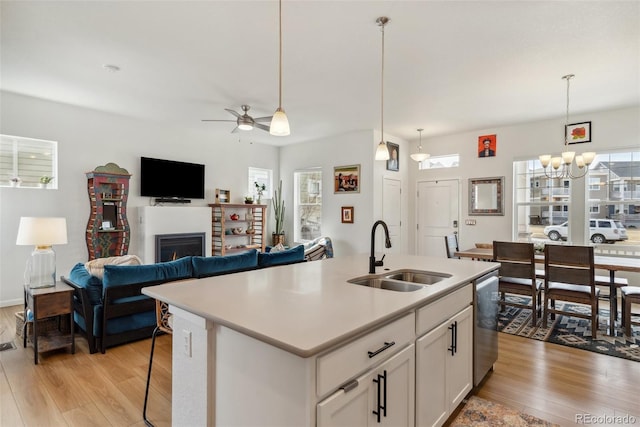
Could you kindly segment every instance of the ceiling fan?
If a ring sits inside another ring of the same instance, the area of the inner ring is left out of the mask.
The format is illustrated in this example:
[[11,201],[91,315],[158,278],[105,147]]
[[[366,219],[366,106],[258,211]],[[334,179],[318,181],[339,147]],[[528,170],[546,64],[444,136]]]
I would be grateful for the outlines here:
[[[265,131],[269,132],[270,128],[269,126],[257,122],[269,122],[272,120],[272,116],[268,116],[264,117],[254,118],[248,115],[248,111],[252,108],[247,104],[241,106],[242,110],[245,114],[241,114],[233,110],[229,109],[224,109],[233,115],[237,118],[235,121],[237,125],[232,131],[231,133],[235,133],[239,130],[252,130],[254,127]],[[235,120],[228,120],[204,119],[201,121],[211,121],[232,122]]]

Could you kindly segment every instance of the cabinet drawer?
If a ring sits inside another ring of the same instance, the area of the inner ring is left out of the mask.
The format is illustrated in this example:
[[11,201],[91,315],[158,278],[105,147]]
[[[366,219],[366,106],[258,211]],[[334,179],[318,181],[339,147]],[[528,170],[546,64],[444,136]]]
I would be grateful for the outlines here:
[[417,310],[416,335],[419,336],[435,327],[466,307],[472,304],[473,298],[473,286],[470,284],[429,304]]
[[369,368],[399,351],[414,338],[415,315],[413,312],[401,318],[353,341],[325,355],[318,357],[317,362],[317,396],[322,396]]
[[37,320],[43,319],[49,317],[71,313],[71,292],[57,292],[53,293],[40,295],[36,296],[37,311]]

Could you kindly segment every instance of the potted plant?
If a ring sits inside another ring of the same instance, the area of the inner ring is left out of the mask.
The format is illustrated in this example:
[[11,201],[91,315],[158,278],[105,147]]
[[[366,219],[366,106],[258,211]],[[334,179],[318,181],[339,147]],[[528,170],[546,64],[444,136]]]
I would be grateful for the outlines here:
[[266,185],[263,183],[264,184],[260,184],[254,181],[254,184],[256,189],[257,199],[257,203],[260,204],[261,202],[261,198],[263,194],[266,189]]
[[245,196],[245,198],[244,203],[247,204],[253,204],[253,197],[251,196]]
[[54,177],[47,176],[43,176],[41,177],[40,178],[40,187],[46,188],[48,184],[52,182],[53,178]]
[[20,178],[16,176],[12,176],[9,180],[10,184],[12,187],[16,187],[20,184],[21,180]]
[[274,213],[275,223],[276,223],[274,232],[272,235],[272,241],[273,247],[279,243],[285,244],[284,223],[284,215],[285,209],[284,202],[282,199],[282,179],[279,183],[278,189],[274,191],[273,207]]

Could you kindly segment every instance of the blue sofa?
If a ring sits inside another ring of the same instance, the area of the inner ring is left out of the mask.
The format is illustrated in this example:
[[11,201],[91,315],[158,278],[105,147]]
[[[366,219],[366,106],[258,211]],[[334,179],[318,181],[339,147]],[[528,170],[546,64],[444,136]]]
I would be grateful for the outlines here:
[[90,353],[105,352],[106,348],[141,339],[150,338],[156,325],[155,300],[141,293],[142,288],[179,280],[208,277],[300,262],[304,262],[304,247],[302,245],[276,253],[260,253],[254,249],[237,255],[207,257],[191,256],[172,261],[146,265],[105,265],[103,279],[91,275],[82,263],[76,264],[71,270],[68,277],[62,277],[63,281],[74,288],[74,319],[77,329],[87,338]]

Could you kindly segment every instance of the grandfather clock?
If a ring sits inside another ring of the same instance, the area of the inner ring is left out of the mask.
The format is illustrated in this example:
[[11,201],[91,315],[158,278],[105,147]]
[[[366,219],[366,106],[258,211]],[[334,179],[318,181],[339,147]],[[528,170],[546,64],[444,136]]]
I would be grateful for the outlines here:
[[86,230],[86,242],[90,260],[107,257],[126,255],[128,251],[130,238],[130,229],[127,217],[126,208],[129,190],[129,183],[131,175],[127,170],[114,163],[107,163],[106,165],[97,167],[92,171],[86,173],[87,179],[87,188],[91,207],[91,211]]

